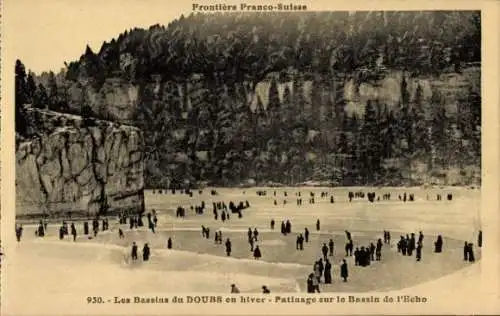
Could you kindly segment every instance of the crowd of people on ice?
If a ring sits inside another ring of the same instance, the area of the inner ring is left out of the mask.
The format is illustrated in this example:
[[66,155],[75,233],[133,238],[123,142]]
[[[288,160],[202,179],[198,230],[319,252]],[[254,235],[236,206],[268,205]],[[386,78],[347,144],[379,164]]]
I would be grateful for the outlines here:
[[[346,230],[345,257],[339,264],[339,277],[344,282],[348,282],[349,270],[346,258],[354,256],[354,266],[367,267],[374,261],[382,261],[382,250],[384,244],[391,245],[391,233],[384,230],[382,238],[371,242],[365,246],[357,246],[354,250],[354,242],[351,233]],[[308,275],[306,287],[308,293],[320,292],[320,283],[331,284],[333,280],[332,265],[331,260],[334,255],[335,245],[333,239],[330,239],[321,246],[322,257],[313,263],[312,272]],[[152,209],[153,212],[132,214],[124,213],[119,214],[117,222],[121,225],[127,225],[131,231],[144,226],[144,214],[149,228],[154,234],[158,223],[158,217],[156,211]],[[242,211],[250,207],[250,203],[246,200],[235,204],[232,200],[227,204],[223,201],[216,201],[212,202],[214,220],[223,222],[230,220],[231,214],[238,214],[238,218],[242,218]],[[422,261],[423,233],[419,231],[418,240],[413,232],[402,236],[397,243],[397,252],[404,256],[413,256],[414,251],[416,261]],[[378,196],[373,192],[358,192],[348,192],[348,202],[367,198],[369,202],[386,201],[391,200],[391,193],[385,193]],[[259,246],[259,232],[257,228],[248,228],[247,235],[247,240],[254,259],[261,259],[263,254]],[[69,225],[67,221],[62,221],[59,230],[59,239],[63,240],[70,233],[74,242],[77,238],[77,230],[74,222]],[[92,226],[92,234],[95,238],[99,231],[105,231],[109,230],[108,218],[95,217],[91,222]],[[214,243],[220,245],[224,244],[226,256],[231,256],[232,250],[232,241],[228,237],[223,243],[222,230],[217,230],[214,235]],[[310,233],[307,227],[296,236],[296,250],[304,251],[304,243],[309,243]],[[469,242],[464,242],[464,261],[475,262],[474,245]],[[38,237],[46,237],[48,224],[46,220],[41,219],[35,232]],[[289,219],[281,220],[281,233],[284,237],[292,233],[292,224]],[[139,260],[139,247],[134,240],[131,247],[130,257],[133,262]],[[150,260],[151,250],[147,242],[143,244],[142,251],[142,259],[145,263]],[[199,204],[190,207],[195,214],[202,215],[207,207],[204,201]],[[434,253],[441,253],[443,249],[443,237],[439,235],[434,243]],[[415,201],[414,194],[403,193],[397,197],[401,202]],[[16,238],[20,243],[23,232],[23,225],[16,225]],[[91,238],[88,221],[83,221],[83,235]],[[335,197],[327,192],[320,192],[320,197],[324,199],[329,197],[330,203],[335,203]],[[180,205],[176,211],[176,217],[186,217],[186,209]],[[210,239],[210,228],[202,225],[202,238]],[[302,192],[295,192],[297,206],[302,206]],[[309,204],[315,204],[316,193],[309,192]],[[170,236],[167,241],[167,249],[173,249],[173,241]],[[267,196],[267,190],[258,190],[257,195],[263,197]],[[123,227],[118,227],[118,234],[120,239],[124,238]],[[181,193],[193,197],[193,191],[184,189]],[[479,231],[478,246],[482,248],[482,231]],[[274,232],[276,223],[274,219],[270,220],[270,228]],[[316,222],[316,231],[321,231],[321,224],[319,218]],[[216,190],[211,190],[209,195],[216,196],[220,195]],[[271,293],[267,286],[262,286],[263,293]],[[273,191],[274,204],[277,205],[277,192]],[[231,292],[240,292],[233,283]],[[283,191],[285,205],[289,193]],[[162,194],[168,190],[156,190],[155,194]],[[443,196],[437,193],[436,200],[441,201]],[[452,194],[447,194],[447,200],[451,201],[453,198]],[[197,191],[201,195],[203,191]],[[175,190],[170,191],[175,194]]]

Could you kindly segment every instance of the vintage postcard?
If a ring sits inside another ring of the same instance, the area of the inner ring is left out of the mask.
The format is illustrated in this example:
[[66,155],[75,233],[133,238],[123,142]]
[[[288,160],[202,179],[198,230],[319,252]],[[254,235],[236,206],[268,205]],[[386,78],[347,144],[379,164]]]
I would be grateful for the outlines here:
[[499,215],[499,129],[499,3],[492,1],[369,1],[263,1],[81,0],[11,0],[2,2],[1,55],[1,315],[173,315],[500,314]]

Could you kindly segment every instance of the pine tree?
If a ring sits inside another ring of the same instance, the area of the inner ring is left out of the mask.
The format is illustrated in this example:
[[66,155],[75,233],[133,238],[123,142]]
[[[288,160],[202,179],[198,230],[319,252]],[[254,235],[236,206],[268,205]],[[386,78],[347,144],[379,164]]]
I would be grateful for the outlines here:
[[50,71],[49,73],[48,84],[48,90],[49,102],[48,106],[50,110],[57,111],[61,110],[58,108],[59,103],[59,97],[58,88],[54,72]]
[[47,92],[44,85],[40,83],[35,91],[35,93],[33,99],[33,106],[40,109],[44,109],[48,106],[49,98]]
[[15,128],[18,133],[24,136],[26,135],[28,129],[27,125],[27,121],[25,112],[24,107],[28,100],[28,94],[26,84],[26,72],[24,64],[20,60],[16,60],[15,69]]

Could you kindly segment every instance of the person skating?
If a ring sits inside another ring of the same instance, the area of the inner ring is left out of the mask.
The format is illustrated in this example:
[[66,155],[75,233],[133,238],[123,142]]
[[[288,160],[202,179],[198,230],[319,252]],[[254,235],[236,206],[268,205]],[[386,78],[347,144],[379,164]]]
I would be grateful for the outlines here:
[[314,285],[313,284],[314,274],[310,273],[308,277],[306,282],[307,289],[307,293],[314,293],[315,291]]
[[329,256],[333,256],[334,254],[334,244],[333,239],[330,239],[329,242]]
[[257,228],[254,228],[253,234],[255,241],[258,241],[259,232],[258,232]]
[[435,248],[434,246],[434,252],[437,253],[441,253],[442,251],[443,242],[442,237],[443,236],[439,235],[438,234],[436,242],[434,244]]
[[331,272],[332,266],[329,260],[326,260],[324,270],[324,278],[325,284],[331,284],[332,282],[332,276]]
[[421,261],[422,255],[422,243],[420,242],[418,242],[416,249],[416,260],[417,262]]
[[148,261],[150,256],[150,249],[147,243],[145,243],[143,249],[143,261]]
[[274,231],[275,223],[274,219],[272,219],[270,225],[272,231],[273,229]]
[[320,231],[320,221],[321,220],[317,219],[316,226],[316,230],[319,231]]
[[478,236],[478,240],[477,243],[479,248],[483,247],[482,246],[482,230],[479,230]]
[[18,225],[20,226],[17,226],[15,230],[16,234],[16,238],[17,242],[20,242],[21,240],[22,235],[23,231],[23,229],[22,225]]
[[369,251],[370,255],[370,259],[371,261],[375,261],[375,254],[376,246],[372,243],[370,243]]
[[259,260],[262,256],[262,254],[258,245],[257,245],[254,250],[253,253],[254,259]]
[[133,242],[131,253],[131,259],[134,261],[138,259],[138,248],[135,242]]
[[325,242],[322,247],[322,252],[324,260],[327,260],[328,254],[328,247]]
[[475,262],[475,257],[474,252],[473,245],[474,244],[470,243],[468,245],[468,259],[470,263]]
[[304,231],[305,242],[308,243],[309,241],[309,232],[307,228],[307,226]]
[[73,241],[75,242],[76,241],[77,233],[76,228],[73,222],[71,225],[71,233],[73,237]]
[[231,256],[232,246],[231,242],[229,238],[228,237],[225,243],[226,252],[227,256]]
[[167,249],[172,249],[172,239],[169,237],[167,241]]
[[88,235],[89,233],[89,225],[87,221],[85,221],[83,225],[84,235]]
[[379,238],[377,242],[376,248],[375,253],[376,251],[376,260],[379,261],[381,260],[381,253],[383,244],[382,243],[381,239]]
[[236,286],[235,284],[231,284],[231,294],[239,294],[240,292],[240,291]]
[[343,259],[341,266],[341,277],[343,280],[343,282],[347,282],[348,274],[348,266],[345,259]]

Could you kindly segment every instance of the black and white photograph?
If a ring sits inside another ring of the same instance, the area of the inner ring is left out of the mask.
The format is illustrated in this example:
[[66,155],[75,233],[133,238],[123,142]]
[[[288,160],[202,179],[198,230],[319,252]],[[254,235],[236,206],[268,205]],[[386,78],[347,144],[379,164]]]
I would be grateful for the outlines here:
[[[17,45],[15,62],[1,67],[12,74],[14,85],[15,166],[2,166],[15,172],[15,220],[7,229],[13,241],[2,261],[12,258],[8,274],[8,289],[24,295],[9,296],[8,306],[17,314],[44,314],[37,303],[72,296],[83,305],[101,305],[113,310],[113,305],[156,304],[164,310],[176,294],[193,308],[220,296],[233,297],[240,304],[257,295],[271,304],[306,304],[309,299],[338,305],[340,292],[348,303],[381,303],[386,295],[404,306],[426,304],[432,292],[454,293],[459,287],[472,293],[481,286],[482,249],[499,242],[482,231],[482,159],[483,85],[482,16],[480,10],[359,10],[312,10],[309,4],[184,3],[179,11],[155,12],[149,17],[125,0],[130,16],[104,10],[91,18],[90,2],[47,1],[40,15],[54,7],[65,7],[73,13],[58,18],[57,26],[36,22],[27,28],[22,43]],[[23,6],[10,3],[12,13]],[[207,301],[198,293],[212,293]]]

